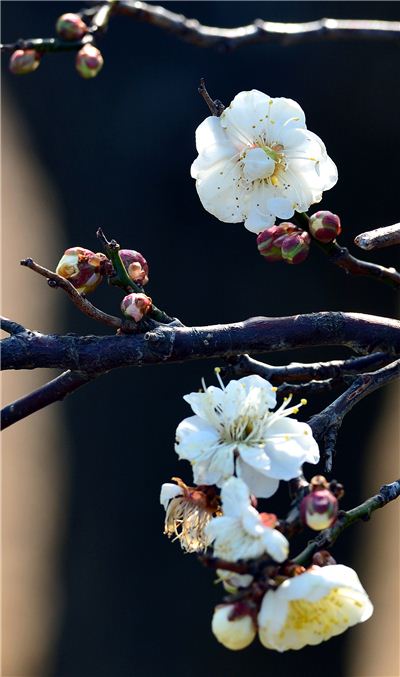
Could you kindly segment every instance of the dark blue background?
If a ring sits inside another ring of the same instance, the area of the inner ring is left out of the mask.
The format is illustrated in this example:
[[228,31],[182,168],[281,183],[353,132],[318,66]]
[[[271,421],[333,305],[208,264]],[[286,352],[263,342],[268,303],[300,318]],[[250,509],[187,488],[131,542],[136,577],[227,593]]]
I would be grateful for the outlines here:
[[[256,252],[255,238],[239,224],[222,224],[203,210],[188,171],[195,154],[194,130],[208,113],[196,90],[200,76],[205,76],[212,95],[228,103],[238,91],[252,88],[297,100],[304,108],[309,128],[321,136],[339,169],[339,184],[325,195],[321,206],[341,214],[344,231],[342,241],[349,246],[358,232],[398,221],[397,167],[398,163],[399,45],[381,42],[323,42],[285,47],[260,44],[225,54],[192,46],[156,28],[124,18],[115,18],[100,45],[106,61],[102,73],[92,81],[81,80],[75,72],[72,53],[46,56],[36,74],[25,78],[4,77],[33,134],[36,150],[51,175],[62,205],[65,228],[65,248],[77,244],[97,250],[95,231],[99,225],[125,247],[140,249],[150,262],[151,281],[147,289],[157,304],[189,325],[236,321],[255,315],[286,315],[311,311],[337,309],[394,316],[396,295],[384,286],[366,279],[347,278],[341,270],[330,266],[317,249],[303,266],[267,265]],[[343,675],[343,656],[352,631],[319,647],[278,655],[257,645],[236,655],[222,648],[211,635],[211,611],[223,592],[212,584],[212,574],[163,537],[163,513],[158,504],[159,485],[175,474],[191,481],[190,468],[178,462],[173,447],[175,427],[189,411],[181,395],[198,388],[201,375],[213,381],[212,363],[116,371],[80,390],[64,404],[70,424],[70,497],[62,569],[66,597],[64,617],[54,665],[55,677],[246,677],[251,674]],[[305,21],[325,16],[400,19],[397,2],[173,2],[167,6],[210,25],[233,26],[250,22],[256,17],[281,21]],[[363,451],[378,411],[378,393],[362,403],[345,422],[339,440],[335,476],[346,484],[348,507],[359,499]],[[55,20],[61,12],[78,10],[80,3],[52,2],[2,2],[3,40],[52,35]],[[344,356],[345,350],[311,350],[264,357],[275,364],[287,359],[314,360]],[[79,333],[102,332],[64,300],[67,330]],[[120,292],[105,288],[95,292],[94,303],[117,314]],[[336,558],[351,566],[355,527],[335,547]],[[393,265],[393,250],[370,254],[370,259]],[[321,397],[311,402],[306,415],[321,408],[327,401]],[[279,496],[282,511],[288,503],[284,487]]]

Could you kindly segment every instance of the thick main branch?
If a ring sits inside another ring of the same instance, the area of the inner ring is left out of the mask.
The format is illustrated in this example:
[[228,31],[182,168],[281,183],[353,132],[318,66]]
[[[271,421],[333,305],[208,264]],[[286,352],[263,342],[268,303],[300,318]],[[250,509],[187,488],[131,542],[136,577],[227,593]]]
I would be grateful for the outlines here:
[[197,327],[173,327],[164,325],[140,335],[104,336],[44,335],[33,332],[27,332],[4,339],[2,345],[3,369],[31,369],[39,367],[51,367],[81,371],[105,371],[118,367],[189,361],[199,359],[227,357],[243,352],[264,353],[313,346],[346,346],[358,352],[384,351],[395,355],[400,354],[400,323],[392,319],[354,313],[323,312],[279,318],[258,317],[234,324]]

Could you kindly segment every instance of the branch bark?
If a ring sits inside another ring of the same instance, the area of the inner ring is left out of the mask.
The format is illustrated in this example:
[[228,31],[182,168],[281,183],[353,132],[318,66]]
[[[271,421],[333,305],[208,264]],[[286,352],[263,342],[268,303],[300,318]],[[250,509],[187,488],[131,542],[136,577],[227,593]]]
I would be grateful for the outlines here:
[[384,351],[395,355],[400,354],[400,322],[392,319],[355,313],[322,312],[278,318],[258,317],[234,324],[197,327],[187,327],[160,325],[154,330],[138,335],[105,336],[43,335],[39,333],[23,333],[2,340],[3,369],[30,369],[42,367],[51,367],[81,371],[106,371],[118,367],[190,361],[198,359],[223,358],[246,351],[263,353],[305,347],[328,345],[346,346],[358,352]]
[[354,243],[359,247],[365,250],[371,250],[396,245],[400,245],[400,223],[398,223],[393,225],[376,229],[359,234],[354,240]]

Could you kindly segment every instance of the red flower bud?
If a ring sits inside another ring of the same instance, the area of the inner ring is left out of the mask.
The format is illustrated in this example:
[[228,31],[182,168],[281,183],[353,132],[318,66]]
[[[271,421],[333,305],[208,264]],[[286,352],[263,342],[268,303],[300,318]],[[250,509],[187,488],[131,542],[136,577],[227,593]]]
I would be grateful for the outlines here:
[[312,529],[317,531],[325,529],[332,525],[336,518],[338,510],[338,502],[335,496],[327,489],[318,489],[311,492],[303,498],[300,504],[300,512],[302,520],[306,525]]
[[125,296],[121,303],[121,308],[122,312],[125,316],[138,322],[152,309],[152,302],[151,298],[141,293],[132,293],[126,296]]
[[72,13],[65,13],[59,17],[56,23],[56,33],[63,39],[73,41],[81,40],[88,30],[88,27],[79,15]]
[[95,47],[93,45],[87,44],[80,49],[76,56],[76,68],[79,74],[85,79],[89,79],[94,77],[99,73],[103,66],[104,61],[101,52]]
[[147,283],[149,279],[148,276],[149,270],[147,262],[141,253],[134,250],[122,249],[118,252],[122,261],[130,278],[135,282],[143,286]]
[[341,224],[339,216],[336,215],[329,211],[319,211],[309,218],[309,229],[312,236],[319,241],[323,243],[329,243],[334,241],[337,236],[341,234]]
[[57,265],[56,272],[61,276],[70,281],[79,292],[87,294],[92,291],[99,285],[103,278],[102,271],[102,263],[107,260],[106,256],[101,253],[95,253],[90,250],[78,246],[67,249]]
[[309,253],[310,243],[311,239],[308,233],[303,231],[294,233],[285,237],[281,245],[281,249],[283,260],[290,264],[298,264],[303,262],[307,257]]
[[17,49],[11,55],[9,63],[9,70],[15,75],[21,75],[34,72],[40,66],[41,54],[32,49],[28,50]]

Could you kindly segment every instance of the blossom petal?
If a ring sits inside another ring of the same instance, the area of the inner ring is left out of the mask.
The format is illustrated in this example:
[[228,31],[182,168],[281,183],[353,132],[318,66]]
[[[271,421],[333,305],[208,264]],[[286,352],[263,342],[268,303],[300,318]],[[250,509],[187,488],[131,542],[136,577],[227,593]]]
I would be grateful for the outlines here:
[[279,479],[288,480],[292,479],[300,474],[301,466],[304,462],[317,463],[319,459],[319,448],[313,436],[310,427],[306,424],[290,418],[289,417],[277,419],[269,426],[267,434],[267,441],[265,447],[265,452],[270,461],[270,468],[268,472],[269,476]]
[[175,450],[179,458],[191,461],[195,461],[211,448],[212,450],[218,444],[219,438],[218,431],[197,415],[185,419],[179,424],[176,433],[177,442],[175,446]]
[[232,517],[240,517],[243,510],[250,506],[250,500],[248,487],[241,479],[231,476],[224,484],[221,491],[221,498],[223,506],[223,514]]
[[247,485],[251,494],[259,498],[267,498],[273,495],[277,491],[279,484],[279,480],[270,477],[254,468],[251,464],[247,463],[240,457],[236,462],[236,471],[238,476],[242,478]]
[[264,527],[263,541],[267,552],[276,562],[282,562],[287,559],[289,551],[289,545],[288,541],[284,535],[276,529]]
[[182,488],[175,484],[169,483],[164,483],[161,488],[160,498],[160,502],[166,510],[169,502],[171,499],[183,494]]

